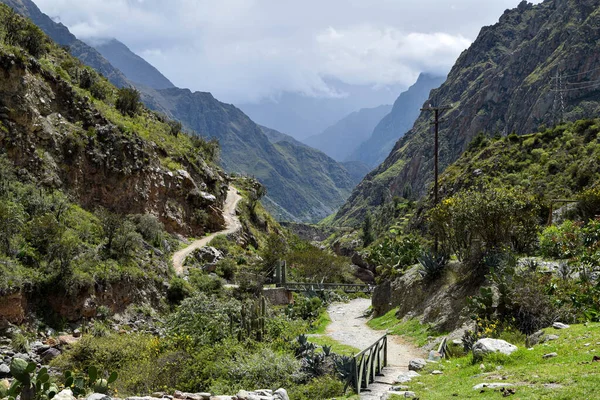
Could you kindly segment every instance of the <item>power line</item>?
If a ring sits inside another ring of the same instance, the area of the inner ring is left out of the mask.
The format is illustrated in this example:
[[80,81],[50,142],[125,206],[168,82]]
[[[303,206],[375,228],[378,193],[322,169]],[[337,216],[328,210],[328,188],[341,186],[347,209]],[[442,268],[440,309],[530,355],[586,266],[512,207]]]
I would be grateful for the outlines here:
[[[596,68],[578,73],[573,74],[569,75],[563,75],[562,77],[563,79],[570,78],[583,75],[600,70],[600,67],[598,67]],[[553,79],[557,79],[554,77],[550,78]],[[553,65],[549,66],[552,67]]]

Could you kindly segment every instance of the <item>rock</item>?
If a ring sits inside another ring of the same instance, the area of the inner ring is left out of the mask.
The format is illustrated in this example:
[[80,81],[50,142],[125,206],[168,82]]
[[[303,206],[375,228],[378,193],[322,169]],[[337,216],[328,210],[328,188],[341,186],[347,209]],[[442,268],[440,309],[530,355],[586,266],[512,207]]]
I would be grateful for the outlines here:
[[421,375],[414,371],[409,371],[398,375],[398,376],[395,381],[397,383],[403,383],[410,382],[412,379],[413,378]]
[[247,391],[243,390],[240,390],[236,395],[237,399],[240,400],[248,400],[248,399],[250,395]]
[[555,352],[551,353],[549,353],[542,356],[545,359],[553,358],[558,356],[559,355]]
[[556,322],[554,323],[553,324],[553,328],[558,329],[566,329],[570,328],[570,326],[566,324],[560,322]]
[[151,394],[152,397],[157,398],[163,398],[163,395],[164,397],[166,393],[164,392],[155,392]]
[[58,340],[61,345],[71,345],[78,342],[80,338],[77,338],[71,335],[62,335],[58,337]]
[[428,360],[433,361],[440,361],[442,357],[442,355],[438,352],[433,350],[429,352]]
[[477,341],[473,346],[472,350],[475,357],[479,359],[488,354],[498,352],[502,354],[509,355],[518,350],[517,347],[503,340],[497,339],[484,338]]
[[9,389],[11,384],[10,383],[7,379],[3,379],[1,380],[0,381],[0,388],[7,389],[7,390]]
[[67,388],[58,393],[53,399],[54,400],[76,400],[76,399],[71,390]]
[[39,355],[41,355],[49,349],[50,349],[50,346],[45,344],[42,345],[36,349],[35,348],[35,352]]
[[415,398],[417,397],[415,392],[409,391],[389,391],[384,394],[381,398],[381,400],[387,400],[392,396],[397,396],[405,398]]
[[17,358],[22,359],[29,362],[30,360],[31,362],[31,356],[30,358],[29,354],[23,353],[18,353],[14,354],[13,358]]
[[278,389],[274,392],[273,397],[274,400],[290,400],[286,390],[282,388]]
[[8,365],[4,364],[0,364],[0,378],[6,378],[11,376],[10,372],[10,368]]
[[390,389],[390,391],[405,391],[410,388],[408,387],[410,386],[401,385],[397,385],[399,386],[392,386]]
[[81,336],[81,332],[80,329],[75,329],[73,332],[73,337],[78,338]]
[[475,385],[472,390],[480,390],[485,388],[494,389],[508,387],[514,386],[513,384],[507,383],[480,383],[482,384]]
[[260,389],[253,392],[257,394],[260,396],[271,396],[273,395],[273,391],[269,389]]
[[60,350],[59,350],[55,348],[50,348],[44,352],[41,356],[44,363],[47,363],[59,356],[61,354]]
[[426,366],[427,362],[423,359],[419,359],[416,359],[409,361],[409,363],[408,367],[409,371],[419,371],[423,369]]
[[352,265],[353,274],[354,276],[359,279],[363,282],[368,284],[376,282],[375,281],[375,276],[373,272],[369,270],[356,265]]
[[442,375],[443,373],[443,372],[439,370],[435,370],[430,373],[433,375]]
[[540,342],[544,336],[544,334],[545,334],[543,330],[540,330],[527,337],[527,346],[529,347],[534,346]]
[[142,396],[144,397],[136,396],[131,396],[133,397],[128,397],[124,400],[154,400],[156,399],[150,396]]
[[112,400],[111,397],[105,394],[97,393],[93,393],[87,397],[87,400]]
[[559,336],[558,335],[550,334],[552,335],[547,335],[545,338],[546,341],[551,341],[559,339]]

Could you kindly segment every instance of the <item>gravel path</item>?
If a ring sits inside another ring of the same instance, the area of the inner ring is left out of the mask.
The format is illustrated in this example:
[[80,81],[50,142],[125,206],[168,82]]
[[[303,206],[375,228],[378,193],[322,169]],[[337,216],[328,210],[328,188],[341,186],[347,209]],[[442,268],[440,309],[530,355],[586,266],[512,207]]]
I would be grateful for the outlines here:
[[[355,299],[348,303],[341,304],[339,303],[333,304],[327,309],[332,322],[327,329],[327,335],[341,343],[353,346],[363,350],[377,341],[386,332],[374,330],[367,326],[367,318],[363,316],[371,304],[371,299]],[[408,364],[411,359],[424,357],[424,353],[420,350],[400,337],[388,335],[388,366],[384,369],[383,376],[378,376],[375,383],[359,395],[362,400],[380,400],[383,394],[389,391],[395,379],[399,374],[408,370]]]
[[236,209],[237,205],[242,198],[234,187],[229,187],[227,197],[224,206],[224,217],[226,225],[226,229],[212,234],[199,240],[195,241],[187,247],[175,253],[172,258],[173,266],[177,275],[181,275],[183,272],[183,264],[187,256],[197,249],[206,246],[218,235],[226,235],[237,232],[241,229],[241,224],[236,214]]

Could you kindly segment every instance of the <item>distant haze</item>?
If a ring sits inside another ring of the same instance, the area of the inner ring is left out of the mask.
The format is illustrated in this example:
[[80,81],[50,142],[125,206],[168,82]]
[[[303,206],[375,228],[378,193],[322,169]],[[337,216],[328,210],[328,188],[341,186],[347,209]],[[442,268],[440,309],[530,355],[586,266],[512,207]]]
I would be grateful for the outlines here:
[[505,9],[517,6],[520,0],[423,0],[418,2],[402,0],[311,0],[299,1],[277,0],[34,0],[42,11],[69,27],[80,38],[90,40],[117,38],[158,68],[177,86],[211,92],[220,100],[236,103],[250,103],[266,98],[276,99],[283,92],[296,92],[311,97],[334,97],[347,95],[328,84],[328,79],[338,80],[350,85],[401,86],[405,88],[414,82],[420,72],[446,73],[462,50],[468,46],[483,25],[494,24]]

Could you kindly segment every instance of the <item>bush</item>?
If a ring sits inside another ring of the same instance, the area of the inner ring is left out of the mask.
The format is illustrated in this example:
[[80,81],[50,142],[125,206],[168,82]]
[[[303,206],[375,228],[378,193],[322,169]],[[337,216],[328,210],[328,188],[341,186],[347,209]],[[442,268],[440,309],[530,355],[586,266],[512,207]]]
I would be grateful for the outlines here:
[[167,290],[167,300],[172,304],[180,304],[183,300],[191,295],[192,289],[189,283],[183,279],[178,277],[175,277],[171,279],[169,286]]
[[191,269],[189,276],[189,283],[193,289],[199,292],[207,294],[216,294],[220,292],[223,286],[223,282],[220,278],[210,275],[201,270],[197,269]]
[[534,197],[514,189],[498,188],[486,186],[480,190],[472,189],[460,192],[455,195],[444,200],[437,206],[428,212],[428,216],[432,231],[442,239],[442,244],[446,253],[455,253],[460,261],[469,260],[476,264],[480,262],[483,254],[489,253],[505,248],[509,248],[521,253],[531,249],[536,243],[538,228],[538,212],[540,207]]
[[118,111],[125,115],[133,116],[137,114],[140,108],[140,93],[136,89],[132,88],[122,88],[118,90],[117,99],[115,105]]
[[288,392],[290,399],[299,400],[329,399],[332,398],[341,398],[344,394],[344,383],[335,377],[329,376],[323,376],[314,379],[304,385],[291,388]]
[[216,269],[215,271],[218,276],[228,281],[233,281],[237,272],[238,267],[237,263],[233,260],[229,258],[225,258],[220,260],[216,263]]
[[540,236],[539,242],[540,244],[540,251],[543,256],[548,257],[562,259],[566,259],[574,257],[583,243],[582,233],[580,224],[568,220],[558,226],[553,225],[544,229]]
[[578,210],[582,219],[586,221],[593,219],[600,215],[600,185],[599,187],[591,188],[582,192],[578,197],[579,202],[578,205]]

